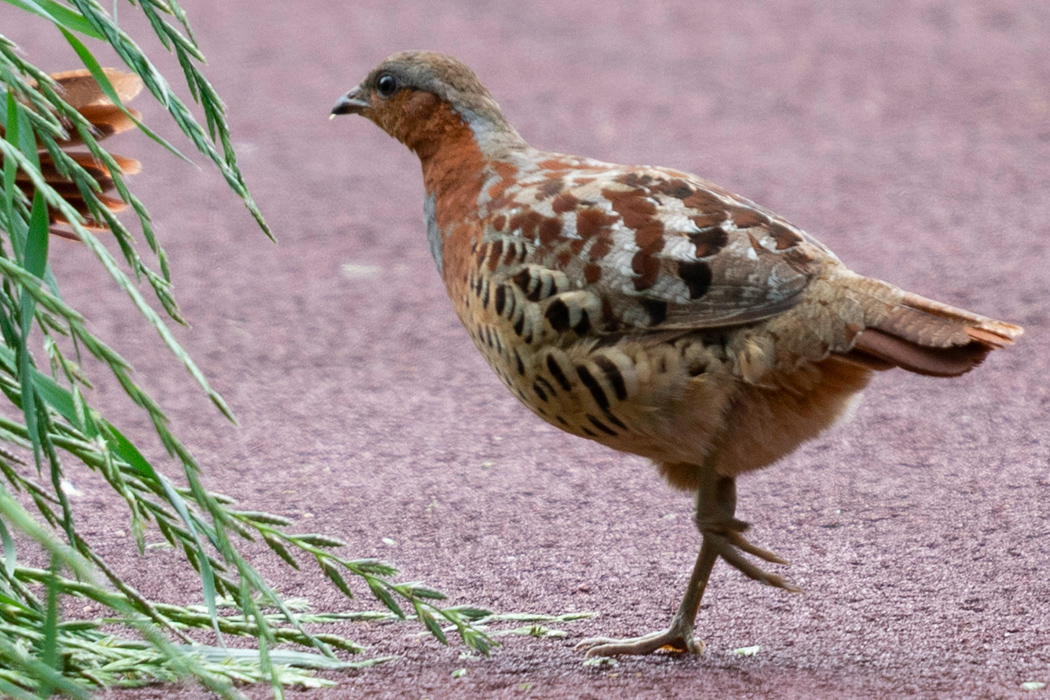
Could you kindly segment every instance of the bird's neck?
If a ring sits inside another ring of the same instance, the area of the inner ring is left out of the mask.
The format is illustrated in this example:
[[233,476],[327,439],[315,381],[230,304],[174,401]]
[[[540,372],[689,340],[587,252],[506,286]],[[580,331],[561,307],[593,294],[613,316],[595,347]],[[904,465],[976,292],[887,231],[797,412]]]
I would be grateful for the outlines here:
[[405,143],[420,159],[426,191],[440,200],[447,200],[454,195],[469,197],[478,193],[483,183],[485,167],[489,159],[474,132],[466,122],[445,105],[441,105],[429,113],[426,120],[415,125],[411,140]]
[[446,198],[452,190],[473,190],[476,195],[485,179],[488,164],[506,158],[515,151],[528,148],[527,144],[507,122],[498,111],[479,113],[471,111],[457,112],[451,105],[429,93],[417,93],[403,112],[405,121],[394,135],[413,151],[420,159],[427,192],[440,198]]
[[405,144],[418,155],[421,163],[426,197],[424,211],[428,239],[432,255],[440,272],[445,273],[444,249],[446,241],[458,224],[468,220],[475,207],[484,184],[488,160],[471,128],[456,114],[442,108],[431,113],[430,118],[414,132],[416,139]]
[[467,222],[476,209],[480,194],[496,163],[513,157],[516,152],[530,148],[496,109],[458,111],[448,102],[429,92],[406,92],[395,98],[404,101],[394,109],[386,110],[376,121],[388,133],[403,143],[419,157],[421,163],[426,196],[424,211],[431,251],[439,270],[444,270],[444,243],[459,223]]
[[459,113],[446,101],[440,100],[430,93],[421,92],[415,94],[404,108],[396,111],[400,117],[398,122],[383,127],[414,152],[420,159],[428,204],[426,213],[432,250],[440,267],[441,239],[433,240],[442,233],[446,236],[454,223],[466,220],[476,207],[482,189],[492,170],[492,164],[509,157],[516,151],[529,148],[524,141],[497,111],[491,114]]

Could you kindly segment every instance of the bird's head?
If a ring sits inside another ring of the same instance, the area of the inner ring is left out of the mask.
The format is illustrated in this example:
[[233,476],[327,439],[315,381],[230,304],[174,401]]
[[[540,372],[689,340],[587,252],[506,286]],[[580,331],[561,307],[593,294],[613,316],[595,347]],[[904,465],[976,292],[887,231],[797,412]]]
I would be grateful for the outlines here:
[[473,71],[453,57],[439,53],[422,51],[405,51],[393,54],[372,70],[360,84],[341,97],[332,110],[331,115],[358,114],[367,118],[422,157],[458,133],[466,133],[465,126],[482,151],[492,155],[498,149],[525,145],[521,138],[505,119],[498,105]]

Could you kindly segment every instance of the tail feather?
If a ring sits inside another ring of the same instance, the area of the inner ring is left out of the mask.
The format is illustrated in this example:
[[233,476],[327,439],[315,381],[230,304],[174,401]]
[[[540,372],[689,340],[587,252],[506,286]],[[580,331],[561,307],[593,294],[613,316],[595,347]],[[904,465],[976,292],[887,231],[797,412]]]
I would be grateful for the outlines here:
[[897,367],[923,375],[944,377],[961,375],[976,366],[993,350],[1011,345],[1024,332],[1021,327],[982,316],[910,293],[904,293],[899,305],[878,321],[858,334],[852,349],[845,355],[845,359],[879,370]]
[[964,325],[965,331],[972,340],[992,345],[998,348],[1012,345],[1015,339],[1023,334],[1023,327],[1000,321],[906,292],[903,299],[905,307],[944,319],[950,322]]

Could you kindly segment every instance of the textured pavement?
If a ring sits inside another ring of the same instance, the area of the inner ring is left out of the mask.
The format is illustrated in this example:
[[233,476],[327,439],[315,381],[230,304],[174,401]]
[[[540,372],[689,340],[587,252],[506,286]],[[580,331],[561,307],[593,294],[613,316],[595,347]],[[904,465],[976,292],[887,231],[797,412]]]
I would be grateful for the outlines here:
[[[207,469],[209,484],[253,509],[272,510],[350,542],[353,555],[378,555],[462,602],[508,611],[597,611],[599,619],[565,626],[566,640],[511,639],[489,659],[459,659],[461,648],[405,636],[403,627],[342,630],[402,659],[365,672],[335,675],[342,685],[308,697],[744,698],[1041,697],[1020,689],[1026,681],[1050,682],[1050,352],[1050,6],[1037,0],[888,2],[662,3],[536,2],[184,2],[210,64],[207,74],[226,101],[247,181],[280,240],[271,246],[215,174],[180,163],[132,134],[113,146],[145,163],[133,186],[152,211],[171,258],[178,299],[194,328],[177,333],[240,419],[240,428],[225,425],[80,246],[56,242],[53,263],[67,299],[90,314],[92,328],[129,357]],[[516,403],[476,352],[455,318],[429,255],[421,223],[422,187],[415,157],[363,119],[326,120],[331,104],[388,53],[409,47],[453,52],[477,71],[521,133],[538,147],[626,163],[652,163],[693,171],[770,208],[819,237],[854,269],[934,298],[1026,326],[1022,341],[961,379],[940,381],[894,371],[876,379],[853,421],[740,484],[740,516],[754,524],[754,540],[788,558],[804,596],[761,587],[717,566],[697,627],[709,646],[704,657],[622,659],[617,667],[585,667],[572,645],[583,636],[640,634],[667,624],[700,541],[690,521],[691,499],[668,489],[646,463],[557,432]],[[152,596],[189,602],[201,596],[193,576],[174,572],[162,551],[136,557],[123,513],[90,474],[78,480],[80,521],[102,552]],[[7,10],[0,20],[32,59],[55,71],[75,64],[58,34]],[[259,558],[286,594],[305,596],[323,608],[344,607],[336,592]],[[110,382],[94,397],[116,422],[158,454],[145,425]],[[202,697],[202,690],[172,687],[108,694],[117,698]],[[155,107],[141,97],[147,121],[174,136]],[[739,658],[731,650],[756,644],[758,655]],[[140,30],[132,8],[120,15]]]

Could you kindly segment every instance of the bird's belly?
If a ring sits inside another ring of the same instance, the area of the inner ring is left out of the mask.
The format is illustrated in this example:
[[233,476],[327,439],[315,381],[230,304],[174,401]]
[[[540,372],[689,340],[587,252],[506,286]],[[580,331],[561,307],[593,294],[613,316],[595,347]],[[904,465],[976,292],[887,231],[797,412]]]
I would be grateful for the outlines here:
[[846,362],[832,356],[823,361],[806,365],[797,372],[777,378],[775,387],[744,386],[727,414],[725,432],[715,459],[715,467],[720,474],[731,476],[766,466],[791,453],[802,443],[815,437],[851,414],[856,407],[860,394],[873,376],[872,370]]
[[[491,270],[491,244],[446,246],[444,268],[446,285],[460,319],[484,357],[513,394],[538,416],[562,430],[656,462],[673,486],[695,489],[700,465],[713,465],[726,477],[767,466],[830,426],[845,410],[851,398],[867,384],[871,371],[828,358],[827,343],[779,349],[768,324],[790,324],[791,318],[725,331],[670,333],[611,333],[597,329],[601,308],[587,291],[574,289],[563,272],[521,263],[519,249],[501,248],[496,271]],[[499,267],[513,256],[511,268]]]
[[653,345],[628,340],[606,345],[583,341],[565,346],[523,343],[501,326],[464,322],[479,351],[512,393],[533,412],[555,427],[621,451],[641,455],[658,462],[679,461],[702,463],[709,453],[714,438],[723,428],[723,418],[737,383],[721,363],[701,343],[688,341]]
[[854,407],[858,395],[869,382],[872,371],[832,358],[804,365],[802,369],[772,378],[773,385],[749,385],[733,373],[718,352],[694,337],[658,344],[624,341],[605,346],[582,342],[564,347],[553,345],[524,345],[497,325],[465,325],[484,357],[513,394],[531,410],[553,426],[615,449],[653,459],[672,486],[693,491],[699,482],[700,465],[709,464],[721,474],[731,476],[768,466],[836,423]]

